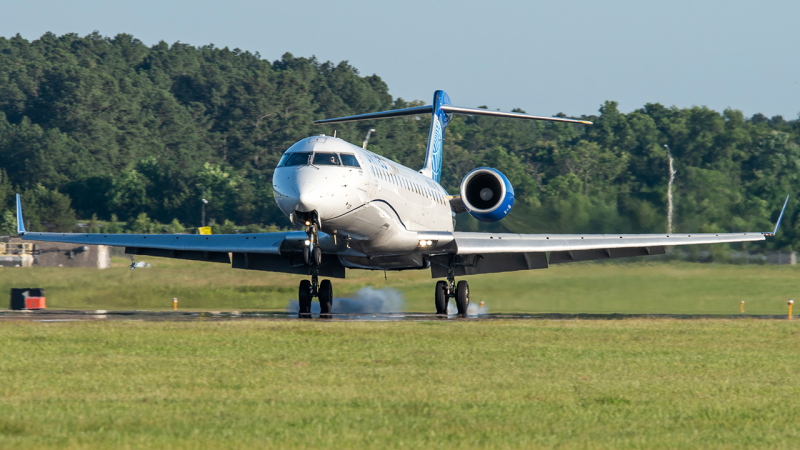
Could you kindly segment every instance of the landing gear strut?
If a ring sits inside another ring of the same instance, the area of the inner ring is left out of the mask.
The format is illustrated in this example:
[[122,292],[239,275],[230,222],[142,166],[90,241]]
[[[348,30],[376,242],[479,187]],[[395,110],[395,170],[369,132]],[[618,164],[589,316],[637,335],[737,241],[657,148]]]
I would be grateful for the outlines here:
[[454,270],[455,266],[451,264],[448,270],[447,281],[437,281],[435,289],[435,305],[437,314],[447,314],[447,308],[450,298],[454,299],[457,309],[459,315],[466,316],[469,303],[469,289],[468,282],[464,280],[460,281],[456,284]]
[[331,281],[326,279],[319,282],[318,278],[319,272],[319,267],[322,263],[322,252],[318,244],[318,231],[315,224],[307,222],[306,229],[308,236],[309,245],[304,246],[303,254],[305,264],[310,267],[311,277],[311,281],[307,280],[301,280],[299,287],[299,317],[311,317],[311,304],[314,297],[318,297],[320,304],[320,318],[329,318],[332,311],[332,303],[333,297]]

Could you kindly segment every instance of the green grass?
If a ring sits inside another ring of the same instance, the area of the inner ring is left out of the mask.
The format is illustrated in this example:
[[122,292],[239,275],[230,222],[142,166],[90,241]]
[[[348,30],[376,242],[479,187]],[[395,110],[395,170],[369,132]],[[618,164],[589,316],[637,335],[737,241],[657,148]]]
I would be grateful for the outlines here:
[[[619,264],[578,263],[555,266],[549,269],[468,277],[473,302],[485,301],[491,312],[638,313],[691,313],[738,314],[740,301],[745,300],[746,312],[757,314],[784,314],[788,298],[800,297],[797,281],[800,276],[800,266],[739,266],[733,265],[654,262],[643,259],[631,263]],[[12,287],[45,287],[49,309],[171,309],[173,297],[178,297],[180,309],[231,310],[283,310],[291,298],[295,298],[300,276],[230,269],[227,265],[152,258],[143,258],[154,266],[148,269],[127,270],[127,259],[114,259],[113,269],[104,270],[60,268],[0,269],[0,292],[7,292]],[[428,271],[390,272],[386,281],[382,272],[348,271],[347,280],[334,280],[334,292],[337,297],[350,296],[363,286],[395,288],[403,293],[408,311],[433,311],[433,282]]]
[[383,322],[245,321],[219,322],[96,322],[42,323],[6,321],[0,324],[0,448],[433,448],[553,448],[794,448],[798,446],[800,326],[798,322],[745,320],[502,321]]

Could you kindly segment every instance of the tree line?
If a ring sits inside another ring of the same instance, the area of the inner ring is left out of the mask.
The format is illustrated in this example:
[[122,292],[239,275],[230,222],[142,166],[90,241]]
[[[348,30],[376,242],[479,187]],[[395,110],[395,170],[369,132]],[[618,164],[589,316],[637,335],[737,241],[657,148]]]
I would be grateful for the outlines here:
[[[391,97],[388,86],[377,75],[363,76],[347,62],[333,63],[286,54],[271,62],[244,50],[161,42],[149,48],[131,35],[47,35],[31,42],[20,37],[0,38],[0,234],[14,232],[13,193],[21,192],[31,230],[131,232],[178,232],[201,224],[201,199],[207,198],[206,214],[217,232],[274,230],[290,226],[273,201],[270,177],[281,155],[293,142],[314,134],[333,134],[359,144],[370,128],[375,128],[368,149],[413,168],[422,165],[429,126],[428,116],[321,126],[311,125],[312,120],[424,104]],[[796,193],[800,154],[800,121],[757,114],[748,118],[734,108],[719,112],[703,107],[679,108],[650,103],[625,115],[609,100],[594,114],[582,116],[594,126],[525,121],[458,115],[445,131],[442,185],[456,194],[462,177],[474,167],[492,166],[507,174],[519,198],[508,218],[487,226],[460,214],[458,229],[527,232],[665,232],[669,145],[677,172],[674,188],[675,232],[711,232],[771,229],[785,195]],[[772,249],[796,248],[798,200],[791,198],[780,235],[766,245]]]

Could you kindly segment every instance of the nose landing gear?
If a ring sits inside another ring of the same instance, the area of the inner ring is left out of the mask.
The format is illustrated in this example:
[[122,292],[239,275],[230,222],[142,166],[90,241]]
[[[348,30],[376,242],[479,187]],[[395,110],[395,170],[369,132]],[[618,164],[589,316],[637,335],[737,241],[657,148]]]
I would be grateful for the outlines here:
[[466,316],[469,303],[469,289],[468,282],[464,280],[460,281],[456,284],[453,266],[450,266],[448,273],[447,281],[437,281],[435,289],[435,300],[436,314],[447,314],[447,306],[451,298],[455,300],[458,315],[462,316]]
[[305,264],[309,266],[311,274],[311,281],[307,280],[301,280],[299,287],[299,317],[311,317],[311,304],[314,297],[319,298],[320,308],[320,318],[329,318],[332,311],[332,302],[333,298],[332,285],[331,281],[326,279],[319,282],[318,277],[319,271],[319,267],[322,263],[322,251],[318,244],[318,231],[315,224],[307,222],[306,229],[309,244],[304,246],[303,253]]

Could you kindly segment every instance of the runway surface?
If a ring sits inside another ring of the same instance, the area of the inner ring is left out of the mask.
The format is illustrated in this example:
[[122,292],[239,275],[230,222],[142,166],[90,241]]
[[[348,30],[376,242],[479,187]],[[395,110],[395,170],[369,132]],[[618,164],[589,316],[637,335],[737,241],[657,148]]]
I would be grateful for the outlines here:
[[[128,311],[84,310],[43,310],[17,311],[5,310],[0,312],[0,321],[8,321],[15,320],[41,322],[53,322],[119,320],[162,321],[219,321],[242,320],[308,320],[308,317],[298,317],[297,313],[274,311],[145,311],[138,310]],[[428,313],[401,312],[403,313],[379,313],[333,314],[323,317],[318,314],[312,314],[310,318],[316,320],[343,321],[410,321],[459,320],[476,321],[499,320],[613,320],[636,319],[674,319],[687,320],[710,319],[743,319],[786,320],[788,315],[716,314],[604,314],[516,313],[506,314],[502,313],[471,315],[464,317],[456,315],[439,315]]]

